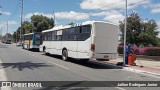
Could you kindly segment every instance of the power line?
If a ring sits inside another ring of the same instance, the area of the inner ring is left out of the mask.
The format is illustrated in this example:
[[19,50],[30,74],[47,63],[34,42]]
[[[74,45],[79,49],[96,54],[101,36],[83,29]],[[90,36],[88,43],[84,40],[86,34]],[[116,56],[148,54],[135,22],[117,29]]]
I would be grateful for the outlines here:
[[[108,7],[116,4],[122,1],[123,1],[125,0],[122,0],[118,1],[114,3],[107,5],[106,5],[100,8]],[[145,1],[147,0],[143,0],[141,1],[140,1],[136,3],[129,4],[128,6],[132,6],[140,3]],[[118,8],[114,9],[115,10],[119,10],[124,8],[122,7],[120,8]],[[69,18],[71,19],[77,16],[81,16],[79,15],[75,15],[72,17]],[[98,11],[96,10],[90,10],[93,12],[87,12],[89,13],[93,13],[94,11]],[[58,22],[67,21],[65,20],[58,20]],[[108,10],[113,10],[113,9],[105,9]]]
[[[111,6],[118,3],[122,1],[123,1],[125,0],[121,0],[119,1],[118,1],[114,3],[103,6],[101,8],[107,7]],[[72,17],[69,18],[74,18],[76,16],[81,16],[79,15],[75,15]],[[67,21],[65,20],[58,20],[58,22]],[[96,10],[90,10],[93,11],[98,11]],[[90,12],[89,12],[87,13],[92,13]],[[100,9],[100,8],[99,8],[99,9]]]

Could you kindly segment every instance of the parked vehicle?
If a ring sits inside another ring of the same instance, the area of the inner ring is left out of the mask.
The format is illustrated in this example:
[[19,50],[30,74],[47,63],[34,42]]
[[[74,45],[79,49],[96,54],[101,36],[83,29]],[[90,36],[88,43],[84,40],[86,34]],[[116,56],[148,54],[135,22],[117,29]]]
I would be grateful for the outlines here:
[[58,26],[48,30],[42,31],[43,37],[43,42],[41,46],[40,47],[40,51],[43,51],[45,55],[46,54],[49,53],[51,54],[62,55],[62,59],[67,61],[68,57],[79,59],[88,60],[103,60],[116,59],[118,56],[117,52],[118,42],[118,26],[107,22],[97,21],[88,21],[81,24],[76,25]]
[[32,49],[39,49],[40,44],[41,46],[42,40],[42,34],[38,32],[33,33],[25,34],[24,33],[22,40],[22,47],[25,49],[29,49],[27,50]]

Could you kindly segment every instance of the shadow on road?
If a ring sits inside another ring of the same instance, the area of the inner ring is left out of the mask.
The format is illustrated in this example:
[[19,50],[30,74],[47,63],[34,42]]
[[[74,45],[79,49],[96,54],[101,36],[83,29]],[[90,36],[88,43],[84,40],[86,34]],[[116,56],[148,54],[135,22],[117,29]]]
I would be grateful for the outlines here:
[[[103,63],[100,61],[101,62],[96,62],[90,61],[86,62],[82,60],[77,60],[72,58],[68,58],[70,59],[66,62],[69,62],[79,65],[91,68],[96,69],[122,69],[122,67],[118,67],[118,66],[105,63]],[[57,55],[47,55],[54,58],[61,59],[61,56]]]
[[38,69],[42,67],[50,67],[53,65],[47,65],[44,63],[33,63],[30,61],[26,62],[22,62],[12,63],[0,63],[2,69],[3,68],[7,68],[11,67],[13,69],[19,69],[17,70],[21,71],[25,69],[32,69],[30,70]]

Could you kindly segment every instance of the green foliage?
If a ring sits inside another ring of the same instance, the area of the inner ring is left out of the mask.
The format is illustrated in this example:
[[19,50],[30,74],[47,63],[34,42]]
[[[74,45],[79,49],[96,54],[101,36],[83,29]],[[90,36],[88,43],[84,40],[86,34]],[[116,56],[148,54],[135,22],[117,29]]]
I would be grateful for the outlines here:
[[27,21],[24,21],[22,25],[23,29],[23,34],[32,33],[34,27],[32,23]]
[[146,55],[151,56],[160,56],[160,48],[151,48],[146,50]]
[[76,23],[73,22],[71,22],[67,25],[74,25]]
[[54,21],[51,17],[51,19],[45,16],[39,15],[33,15],[31,18],[31,22],[35,28],[34,29],[35,32],[40,32],[44,30],[51,29],[53,26],[54,28]]
[[13,38],[14,43],[16,40],[16,32],[14,32],[12,36]]
[[120,54],[123,54],[123,46],[119,46],[118,49],[118,51],[116,51]]
[[[126,39],[127,43],[134,44],[138,46],[142,45],[143,46],[158,46],[158,40],[157,36],[159,32],[157,30],[157,25],[155,21],[153,20],[149,20],[144,22],[138,15],[137,13],[132,13],[127,19],[127,30]],[[124,36],[124,21],[121,21],[119,26],[120,28],[121,33],[122,31],[122,37],[120,41],[121,41],[122,44],[123,42],[122,43]]]
[[[24,21],[22,24],[22,33],[25,34],[35,32],[42,32],[44,30],[50,29],[54,27],[54,20],[51,18],[45,17],[47,16],[38,15],[35,15],[31,16],[31,22],[27,21]],[[18,41],[20,37],[20,33],[21,27],[19,27],[15,33],[14,31],[13,38],[15,41],[16,39],[16,34],[17,36]]]

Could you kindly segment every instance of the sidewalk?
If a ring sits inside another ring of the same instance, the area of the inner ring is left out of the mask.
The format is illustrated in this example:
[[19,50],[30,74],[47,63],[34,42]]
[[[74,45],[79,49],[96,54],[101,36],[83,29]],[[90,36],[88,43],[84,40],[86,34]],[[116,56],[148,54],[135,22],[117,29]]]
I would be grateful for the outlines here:
[[[158,61],[151,60],[149,59],[145,59],[145,60],[142,58],[137,58],[135,62],[136,64],[136,66],[127,65],[124,67],[122,68],[130,71],[138,72],[149,73],[149,74],[160,75],[160,60]],[[118,62],[123,62],[123,58],[120,56],[118,59],[114,60],[106,61],[106,63],[116,64]]]

